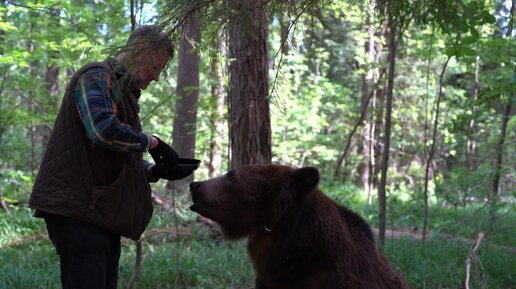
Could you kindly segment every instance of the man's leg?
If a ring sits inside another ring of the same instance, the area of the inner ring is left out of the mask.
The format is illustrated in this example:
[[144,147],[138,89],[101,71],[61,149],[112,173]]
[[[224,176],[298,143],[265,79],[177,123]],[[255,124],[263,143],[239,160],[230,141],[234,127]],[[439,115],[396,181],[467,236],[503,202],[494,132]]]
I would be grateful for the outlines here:
[[95,226],[77,221],[73,219],[55,215],[47,215],[45,219],[49,236],[56,249],[60,257],[61,279],[63,289],[89,289],[93,288],[104,289],[116,289],[118,270],[118,262],[120,255],[120,237],[109,233]]
[[111,235],[110,242],[110,249],[108,255],[106,269],[107,267],[106,285],[106,289],[116,289],[117,285],[119,266],[119,262],[121,250],[121,245],[120,236],[116,235]]

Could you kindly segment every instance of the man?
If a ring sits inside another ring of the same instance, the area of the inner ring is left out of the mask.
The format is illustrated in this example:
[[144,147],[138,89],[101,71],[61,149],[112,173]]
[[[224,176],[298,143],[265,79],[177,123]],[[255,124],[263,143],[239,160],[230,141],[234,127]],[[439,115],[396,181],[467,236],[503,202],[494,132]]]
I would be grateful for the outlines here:
[[[137,241],[148,224],[152,215],[151,190],[149,184],[161,178],[172,180],[181,179],[191,174],[195,168],[181,168],[179,164],[182,160],[172,148],[156,137],[141,131],[138,102],[140,91],[146,89],[150,82],[159,80],[159,75],[173,55],[173,49],[170,39],[154,25],[141,26],[132,32],[121,52],[115,58],[85,65],[74,74],[69,83],[34,185],[29,204],[35,211],[35,216],[44,218],[49,236],[60,258],[62,288],[116,289],[121,235]],[[156,165],[143,162],[144,151],[149,151]]]

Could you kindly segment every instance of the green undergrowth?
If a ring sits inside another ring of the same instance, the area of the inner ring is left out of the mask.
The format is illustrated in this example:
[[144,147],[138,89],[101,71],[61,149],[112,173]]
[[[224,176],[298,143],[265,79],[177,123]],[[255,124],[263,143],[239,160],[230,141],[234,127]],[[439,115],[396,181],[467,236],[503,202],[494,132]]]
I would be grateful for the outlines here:
[[[501,206],[498,210],[495,224],[489,224],[488,211],[483,209],[478,213],[480,206],[473,206],[466,208],[447,208],[432,206],[430,210],[430,223],[431,235],[424,246],[418,241],[408,237],[386,240],[384,251],[393,265],[407,279],[412,289],[441,288],[463,288],[466,272],[466,261],[473,241],[479,231],[485,231],[486,235],[479,247],[471,267],[470,288],[516,289],[516,256],[511,245],[516,244],[516,237],[513,229],[516,224],[514,208]],[[154,228],[168,228],[171,233],[157,235],[144,241],[141,268],[135,288],[147,289],[170,288],[242,289],[253,287],[254,275],[245,247],[245,241],[231,242],[223,240],[218,233],[205,224],[196,220],[196,215],[188,210],[189,197],[177,197],[177,214],[156,209],[147,233]],[[14,209],[11,215],[0,212],[0,289],[60,288],[58,258],[48,239],[30,239],[45,232],[44,221],[31,217],[31,211],[27,209]],[[422,207],[406,203],[398,203],[395,208],[390,203],[388,228],[393,229],[405,226],[421,226]],[[358,197],[354,198],[352,188],[341,188],[328,195],[363,215],[374,228],[377,223],[377,210],[374,205],[369,206]],[[125,288],[133,271],[135,259],[135,242],[123,238],[119,282],[119,288]],[[175,236],[176,218],[180,236]]]

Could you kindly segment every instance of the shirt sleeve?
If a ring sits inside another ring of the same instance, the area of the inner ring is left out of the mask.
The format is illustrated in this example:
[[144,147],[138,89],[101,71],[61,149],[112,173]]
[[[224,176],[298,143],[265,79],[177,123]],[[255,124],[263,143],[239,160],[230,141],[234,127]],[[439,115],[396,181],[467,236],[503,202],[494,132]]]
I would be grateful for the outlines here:
[[93,143],[113,150],[125,152],[141,152],[149,150],[150,140],[150,135],[138,131],[129,125],[121,122],[117,117],[117,105],[116,101],[119,96],[113,94],[111,87],[111,79],[103,68],[95,67],[87,70],[80,76],[75,88],[75,102],[87,135],[91,139]]

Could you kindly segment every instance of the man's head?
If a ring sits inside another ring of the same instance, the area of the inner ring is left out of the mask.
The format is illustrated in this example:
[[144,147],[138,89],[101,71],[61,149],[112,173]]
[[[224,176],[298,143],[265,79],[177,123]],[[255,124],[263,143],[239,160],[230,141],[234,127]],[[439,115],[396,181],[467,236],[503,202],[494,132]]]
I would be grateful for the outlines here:
[[158,81],[160,73],[165,68],[168,61],[173,55],[174,50],[170,38],[160,30],[158,26],[152,25],[146,25],[139,27],[132,32],[127,41],[123,49],[122,53],[118,55],[117,59],[123,62],[130,72],[134,82],[132,88],[139,89],[146,89],[151,81]]

